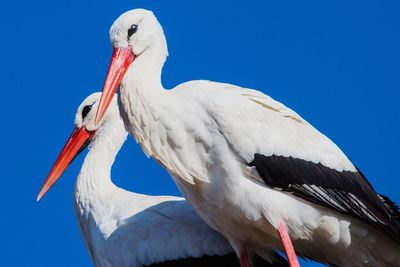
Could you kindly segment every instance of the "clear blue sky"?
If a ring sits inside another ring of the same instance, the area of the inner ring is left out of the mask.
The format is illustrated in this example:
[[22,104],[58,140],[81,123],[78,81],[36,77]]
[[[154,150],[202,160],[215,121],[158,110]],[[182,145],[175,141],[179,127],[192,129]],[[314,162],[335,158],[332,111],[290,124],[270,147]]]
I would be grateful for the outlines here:
[[[165,0],[129,1],[52,1],[48,0],[32,1],[2,1],[0,8],[1,37],[0,92],[2,121],[1,138],[2,191],[0,195],[2,240],[0,246],[2,266],[59,267],[90,266],[90,260],[81,240],[73,211],[72,198],[73,186],[84,156],[79,157],[55,186],[40,203],[35,203],[36,196],[51,166],[72,129],[73,116],[78,105],[90,93],[101,90],[111,53],[108,35],[109,27],[119,14],[132,8],[143,7],[153,10],[164,28],[168,40],[170,56],[164,68],[163,79],[165,87],[170,88],[184,81],[195,79],[207,79],[232,83],[261,90],[294,109],[337,143],[366,175],[378,191],[400,203],[399,156],[400,36],[400,1],[252,1],[212,0],[190,1]],[[147,159],[131,139],[122,150],[113,169],[114,181],[120,186],[143,193],[160,194],[180,194],[166,172],[151,159]]]

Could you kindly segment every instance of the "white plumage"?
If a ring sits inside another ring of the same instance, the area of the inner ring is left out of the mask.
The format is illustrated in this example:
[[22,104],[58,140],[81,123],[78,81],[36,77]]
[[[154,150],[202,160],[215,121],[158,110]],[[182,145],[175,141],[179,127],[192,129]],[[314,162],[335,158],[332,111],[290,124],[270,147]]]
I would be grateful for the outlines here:
[[[45,183],[44,190],[40,193],[39,198],[46,192],[77,154],[90,142],[90,150],[85,159],[76,183],[74,197],[75,211],[84,242],[95,266],[100,267],[169,266],[178,266],[199,264],[208,265],[222,264],[230,266],[240,266],[229,243],[219,234],[202,221],[183,198],[168,196],[151,196],[129,192],[113,184],[110,175],[111,168],[116,155],[125,141],[127,134],[118,110],[116,97],[112,102],[110,108],[98,127],[94,125],[95,112],[100,98],[100,93],[95,93],[86,98],[77,110],[75,121],[76,129],[61,154]],[[285,267],[285,261],[276,254],[270,259],[275,261]],[[263,262],[259,262],[259,266],[273,266]],[[81,131],[88,133],[84,138],[80,138]],[[81,144],[74,146],[73,144],[81,140]]]
[[289,108],[258,91],[227,84],[205,81],[193,81],[182,84],[171,90],[164,90],[161,81],[161,70],[167,55],[167,44],[162,29],[152,12],[140,9],[127,12],[119,17],[111,27],[110,36],[114,51],[96,120],[102,117],[112,96],[120,83],[120,98],[125,125],[140,144],[147,155],[152,157],[168,170],[185,197],[204,220],[228,239],[245,267],[247,254],[269,255],[270,250],[280,245],[277,229],[282,221],[287,225],[290,236],[299,254],[325,263],[340,266],[400,266],[400,218],[398,208],[386,197],[378,195],[364,177],[336,145]]

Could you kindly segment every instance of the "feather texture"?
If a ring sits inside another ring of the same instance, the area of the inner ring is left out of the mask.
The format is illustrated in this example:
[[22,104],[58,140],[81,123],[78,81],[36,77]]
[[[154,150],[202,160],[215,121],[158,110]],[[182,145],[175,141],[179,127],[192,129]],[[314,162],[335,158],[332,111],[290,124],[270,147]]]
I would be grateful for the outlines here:
[[[389,217],[396,214],[392,203],[385,198],[377,196],[372,188],[338,146],[295,112],[281,103],[258,91],[229,84],[206,81],[194,81],[183,83],[170,90],[164,90],[161,81],[161,71],[167,55],[167,46],[162,27],[150,11],[134,10],[121,15],[113,25],[110,36],[113,46],[120,49],[131,48],[133,54],[137,55],[125,75],[120,87],[120,101],[125,125],[146,153],[166,168],[185,197],[194,209],[211,227],[224,235],[238,255],[248,251],[266,258],[280,243],[276,228],[282,220],[286,223],[297,252],[301,255],[327,264],[339,266],[400,266],[399,245],[397,241],[398,221],[389,221]],[[264,159],[253,161],[256,155],[296,159],[287,163],[297,166],[298,162],[307,162],[307,166],[299,169],[303,177],[292,177],[298,173],[288,170],[284,164],[265,163]],[[121,34],[113,34],[127,31],[127,26],[135,23],[140,29],[134,39],[121,39]],[[285,175],[281,181],[279,176],[281,172]],[[323,176],[326,171],[331,179]],[[268,174],[263,173],[266,168]]]
[[[85,159],[78,177],[75,190],[75,209],[83,239],[95,266],[100,267],[180,266],[187,264],[191,266],[213,266],[217,265],[232,266],[239,266],[239,262],[232,248],[224,237],[208,226],[193,210],[183,198],[168,196],[151,196],[129,192],[113,184],[110,175],[112,165],[118,152],[126,139],[127,133],[119,114],[115,97],[111,106],[96,132],[95,138],[91,140],[90,150]],[[75,127],[92,127],[100,95],[99,93],[89,96],[78,109],[75,120]],[[271,261],[260,261],[258,266],[287,266],[287,261],[275,253],[271,253]],[[86,112],[82,112],[89,102],[94,108]]]

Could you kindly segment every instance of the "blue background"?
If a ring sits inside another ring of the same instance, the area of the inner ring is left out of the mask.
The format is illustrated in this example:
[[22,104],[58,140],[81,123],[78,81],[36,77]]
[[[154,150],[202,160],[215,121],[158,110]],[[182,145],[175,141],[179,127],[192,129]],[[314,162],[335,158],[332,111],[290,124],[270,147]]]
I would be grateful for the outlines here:
[[[378,191],[399,202],[399,110],[400,68],[399,1],[239,1],[225,0],[177,1],[173,0],[135,1],[30,1],[2,1],[0,9],[1,40],[0,44],[1,58],[0,71],[1,81],[0,98],[1,126],[0,137],[2,150],[0,162],[2,166],[0,204],[2,210],[0,224],[2,240],[0,246],[2,266],[91,266],[90,260],[81,240],[73,211],[72,198],[73,187],[83,156],[79,157],[55,186],[40,203],[35,203],[36,196],[49,170],[70,133],[76,108],[86,96],[102,87],[111,53],[108,35],[108,28],[121,12],[138,7],[152,8],[164,28],[168,40],[170,56],[163,71],[164,87],[170,88],[184,81],[195,79],[207,79],[232,83],[261,90],[294,109],[337,143],[367,176]],[[113,169],[114,182],[125,188],[151,194],[179,194],[172,181],[161,167],[145,156],[131,139],[122,150]]]

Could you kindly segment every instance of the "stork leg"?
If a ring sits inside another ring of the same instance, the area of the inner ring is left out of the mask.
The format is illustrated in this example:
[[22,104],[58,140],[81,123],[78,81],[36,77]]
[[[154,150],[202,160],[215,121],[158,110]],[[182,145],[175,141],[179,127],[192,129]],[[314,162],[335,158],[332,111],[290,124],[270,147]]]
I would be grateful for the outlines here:
[[240,257],[240,266],[243,267],[250,267],[249,255],[247,251],[248,250],[245,250],[241,252]]
[[285,222],[282,221],[279,225],[278,227],[278,231],[280,238],[281,241],[287,256],[290,267],[300,267],[296,254],[289,235],[287,227]]

